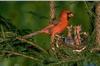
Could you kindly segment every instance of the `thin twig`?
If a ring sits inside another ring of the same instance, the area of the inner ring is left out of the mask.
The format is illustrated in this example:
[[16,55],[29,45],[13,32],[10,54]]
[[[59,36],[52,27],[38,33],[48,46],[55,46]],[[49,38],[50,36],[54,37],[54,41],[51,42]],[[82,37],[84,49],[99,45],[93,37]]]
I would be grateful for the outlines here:
[[[3,26],[1,25],[0,24],[1,28],[1,31],[3,39],[4,40],[6,40],[6,37]],[[13,47],[10,47],[12,46],[5,41],[8,46],[13,50]]]
[[47,51],[34,43],[25,39],[18,37],[15,38],[23,42],[25,42],[32,45],[37,48],[38,48],[44,52],[47,53]]
[[3,27],[4,26],[0,25],[1,27],[1,31],[3,39],[5,39],[6,38]]
[[89,7],[86,1],[84,1],[85,6],[90,14],[94,16],[95,17],[96,16],[91,10],[90,8],[89,10]]
[[65,63],[78,61],[85,59],[83,58],[76,58],[72,60],[71,57],[70,59],[59,61],[55,63],[51,63],[51,65],[56,65]]
[[16,55],[26,57],[24,58],[28,58],[34,60],[40,61],[40,60],[31,56],[30,56],[23,54],[17,52],[9,51],[3,51],[3,53],[7,53]]
[[97,48],[92,48],[90,52],[92,53],[93,52],[97,52],[95,51],[99,52],[100,50],[100,48],[95,47]]

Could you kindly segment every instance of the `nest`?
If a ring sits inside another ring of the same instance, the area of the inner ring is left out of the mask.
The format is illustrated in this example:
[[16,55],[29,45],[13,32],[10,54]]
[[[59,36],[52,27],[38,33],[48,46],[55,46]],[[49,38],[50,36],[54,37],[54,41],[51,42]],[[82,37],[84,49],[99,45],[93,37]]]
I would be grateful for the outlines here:
[[75,51],[80,52],[86,48],[86,46],[88,35],[86,32],[82,32],[81,25],[73,26],[72,25],[68,27],[67,36],[57,35],[56,34],[55,42],[55,46],[58,47],[64,46],[65,47],[69,47],[73,49],[73,51]]

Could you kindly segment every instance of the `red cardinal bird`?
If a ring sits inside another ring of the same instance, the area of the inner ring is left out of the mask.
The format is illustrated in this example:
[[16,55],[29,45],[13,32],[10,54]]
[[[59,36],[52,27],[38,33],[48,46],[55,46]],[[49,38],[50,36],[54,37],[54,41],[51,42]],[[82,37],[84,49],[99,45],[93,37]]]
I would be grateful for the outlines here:
[[73,16],[72,12],[71,12],[67,10],[62,10],[61,14],[60,15],[60,19],[58,23],[59,24],[51,24],[46,27],[45,28],[41,30],[27,35],[23,36],[23,38],[29,38],[33,36],[34,35],[41,33],[45,33],[50,34],[51,38],[51,47],[54,47],[54,42],[53,44],[55,36],[58,34],[62,33],[66,27],[66,30],[69,24],[69,17]]

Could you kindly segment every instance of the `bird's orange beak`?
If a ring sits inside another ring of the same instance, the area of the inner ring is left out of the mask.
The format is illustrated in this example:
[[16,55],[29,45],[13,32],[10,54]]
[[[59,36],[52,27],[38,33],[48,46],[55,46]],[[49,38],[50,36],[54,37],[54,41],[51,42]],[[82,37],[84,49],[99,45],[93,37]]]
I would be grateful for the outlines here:
[[71,12],[71,14],[69,14],[69,17],[73,17],[74,16]]

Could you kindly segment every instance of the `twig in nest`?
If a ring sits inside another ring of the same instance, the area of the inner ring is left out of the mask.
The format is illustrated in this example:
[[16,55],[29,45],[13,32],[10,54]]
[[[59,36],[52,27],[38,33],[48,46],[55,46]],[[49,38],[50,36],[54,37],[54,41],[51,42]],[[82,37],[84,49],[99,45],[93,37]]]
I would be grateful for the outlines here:
[[32,45],[37,48],[41,50],[46,53],[47,53],[47,51],[39,46],[30,41],[27,40],[19,37],[16,37],[16,39],[21,40],[19,41],[25,42]]
[[92,48],[90,52],[92,53],[93,52],[100,52],[100,48]]
[[78,49],[72,51],[75,52],[79,52],[79,53],[83,51],[84,49],[85,51],[86,46],[82,47],[84,48],[78,50]]

